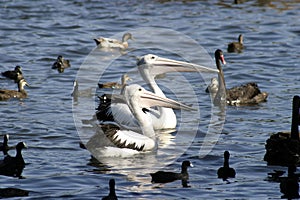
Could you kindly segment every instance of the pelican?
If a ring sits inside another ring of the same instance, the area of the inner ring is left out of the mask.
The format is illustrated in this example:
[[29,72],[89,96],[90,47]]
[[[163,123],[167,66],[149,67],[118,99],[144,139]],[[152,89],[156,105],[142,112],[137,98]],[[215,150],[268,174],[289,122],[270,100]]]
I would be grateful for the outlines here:
[[114,48],[127,49],[128,47],[128,40],[133,38],[131,33],[125,33],[122,38],[122,41],[120,41],[115,39],[100,37],[93,40],[95,41],[97,46],[107,48]]
[[[102,126],[102,130],[107,137],[116,147],[107,147],[102,151],[106,155],[110,155],[113,153],[114,156],[119,155],[117,152],[118,150],[122,152],[129,153],[130,155],[142,152],[147,152],[155,150],[157,146],[155,132],[153,128],[151,116],[149,113],[150,107],[156,106],[165,107],[176,109],[192,110],[192,108],[183,104],[168,98],[162,97],[146,90],[138,84],[132,84],[134,85],[125,86],[123,91],[123,96],[126,103],[131,112],[136,119],[141,129],[142,134],[131,130],[121,130],[118,126],[106,124]],[[112,148],[116,150],[117,148],[117,151],[113,151]]]
[[[164,58],[152,54],[148,54],[141,57],[137,62],[138,69],[141,75],[144,80],[155,94],[161,97],[166,97],[155,81],[155,77],[160,74],[171,72],[218,72],[218,70],[209,68],[203,66],[185,62]],[[171,108],[159,107],[157,110],[153,109],[149,110],[151,111],[152,123],[155,130],[164,129],[175,129],[177,124],[176,116],[174,112]],[[111,104],[109,115],[113,114],[113,117],[117,123],[124,125],[126,127],[137,127],[137,123],[129,109],[126,104]],[[99,120],[105,119],[100,117]]]

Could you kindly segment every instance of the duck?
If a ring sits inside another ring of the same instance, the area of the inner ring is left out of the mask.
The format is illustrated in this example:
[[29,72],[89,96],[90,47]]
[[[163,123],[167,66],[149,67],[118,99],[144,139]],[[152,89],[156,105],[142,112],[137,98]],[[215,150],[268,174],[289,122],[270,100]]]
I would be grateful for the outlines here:
[[103,197],[102,200],[116,200],[118,199],[115,191],[115,179],[110,179],[109,182],[109,187],[110,191],[108,195],[108,196]]
[[93,40],[96,42],[97,47],[110,48],[114,48],[127,49],[129,45],[128,44],[128,40],[131,39],[133,40],[132,34],[130,33],[125,33],[122,38],[122,41],[120,41],[115,39],[100,37]]
[[15,81],[16,83],[20,80],[24,78],[22,73],[22,69],[21,66],[17,65],[14,70],[10,70],[0,73],[4,76]]
[[4,159],[0,161],[0,174],[3,175],[8,176],[17,177],[21,178],[21,175],[25,166],[25,162],[22,155],[22,150],[23,148],[27,148],[26,144],[23,142],[19,142],[16,146],[16,155],[17,156],[13,157],[7,154]]
[[243,48],[244,48],[243,43],[243,36],[241,33],[238,38],[238,42],[232,42],[228,44],[228,46],[227,51],[233,53],[231,52],[235,52],[239,53],[242,52]]
[[12,90],[10,90],[0,89],[0,101],[8,100],[14,98],[20,99],[27,98],[28,95],[24,88],[25,86],[29,86],[25,79],[20,79],[18,83],[18,91]]
[[60,55],[56,58],[58,59],[53,63],[52,68],[52,69],[56,69],[61,73],[65,71],[63,70],[71,66],[70,63],[70,61],[65,59],[64,58],[62,55]]
[[21,197],[28,196],[29,195],[29,191],[17,188],[14,188],[10,187],[8,188],[0,188],[0,197],[5,198],[17,197]]
[[216,65],[219,71],[218,78],[218,89],[213,100],[213,101],[215,105],[221,104],[225,102],[229,105],[251,105],[258,104],[267,100],[268,94],[267,92],[261,92],[257,84],[258,83],[253,82],[247,83],[243,85],[234,87],[230,89],[226,89],[226,85],[223,70],[221,64],[221,63],[226,64],[222,50],[218,49],[215,51],[215,55]]
[[268,165],[279,165],[283,166],[298,165],[300,164],[300,143],[298,125],[299,127],[300,121],[299,111],[300,105],[300,97],[296,95],[293,97],[292,110],[292,115],[291,132],[279,132],[271,135],[266,141],[265,147],[266,151],[264,157],[264,161],[266,161]]
[[296,170],[296,166],[294,165],[292,165],[288,167],[288,176],[286,177],[282,177],[280,180],[280,192],[284,194],[282,197],[282,198],[286,198],[291,199],[299,198],[299,182],[298,184],[299,179],[299,175],[295,174]]
[[218,178],[222,178],[223,180],[224,181],[225,181],[229,178],[235,178],[236,173],[234,168],[229,167],[229,159],[230,155],[229,151],[224,151],[224,162],[223,167],[220,167],[217,172]]
[[152,178],[151,182],[154,183],[167,183],[172,182],[177,180],[181,180],[182,182],[183,187],[189,187],[188,184],[189,175],[187,169],[189,167],[193,167],[193,165],[190,161],[186,160],[182,162],[181,168],[181,172],[179,173],[174,172],[158,171],[154,173],[150,173],[150,174]]
[[205,91],[206,93],[210,93],[212,97],[212,99],[214,99],[216,94],[218,90],[219,84],[218,79],[216,77],[212,77],[214,78],[211,78],[211,82],[209,86],[207,87]]
[[98,87],[101,88],[105,88],[120,89],[126,84],[127,84],[127,81],[132,79],[126,74],[124,74],[123,76],[122,74],[121,80],[121,84],[117,82],[112,82],[102,83],[98,83]]

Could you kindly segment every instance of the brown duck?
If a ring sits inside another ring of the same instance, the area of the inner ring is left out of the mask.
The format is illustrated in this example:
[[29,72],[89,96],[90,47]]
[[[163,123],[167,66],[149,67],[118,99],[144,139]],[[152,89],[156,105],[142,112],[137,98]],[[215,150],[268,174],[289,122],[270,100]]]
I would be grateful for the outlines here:
[[236,52],[238,53],[242,52],[243,48],[244,48],[243,43],[243,36],[241,33],[238,38],[238,42],[232,42],[228,44],[228,46],[227,51],[230,52]]
[[29,86],[25,79],[21,79],[18,83],[18,91],[12,90],[10,90],[0,89],[0,99],[1,101],[6,100],[8,100],[12,98],[16,98],[20,99],[23,98],[27,98],[27,95],[28,97],[26,90],[25,92],[24,86]]
[[113,82],[101,83],[103,84],[99,83],[98,82],[98,87],[101,88],[105,88],[120,89],[125,85],[128,80],[132,80],[131,79],[127,74],[124,74],[121,78],[121,84],[117,82]]

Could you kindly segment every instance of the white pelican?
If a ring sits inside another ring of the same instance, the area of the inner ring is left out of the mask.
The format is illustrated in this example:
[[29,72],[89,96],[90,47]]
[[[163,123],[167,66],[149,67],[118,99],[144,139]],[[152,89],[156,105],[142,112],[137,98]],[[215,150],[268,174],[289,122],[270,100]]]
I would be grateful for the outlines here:
[[[169,72],[218,72],[218,70],[209,68],[203,66],[190,63],[163,58],[152,54],[147,54],[139,59],[137,63],[138,68],[141,75],[144,80],[150,87],[157,96],[165,97],[164,93],[158,86],[154,79],[157,75]],[[174,111],[170,108],[159,107],[158,110],[150,109],[153,123],[152,123],[155,130],[164,129],[175,129],[177,124],[177,120]],[[111,108],[108,112],[108,116],[109,114],[111,120],[111,115],[113,115],[114,120],[125,127],[138,127],[137,123],[129,109],[126,104],[117,104],[111,103]],[[98,119],[102,118],[103,119],[104,120],[106,119],[101,117],[103,116],[101,113],[102,116],[98,115]]]
[[133,38],[131,34],[132,33],[125,33],[122,38],[122,41],[117,40],[115,39],[100,37],[93,40],[95,41],[97,46],[107,48],[117,48],[124,49],[128,48],[128,40]]
[[135,84],[124,87],[123,95],[127,105],[133,115],[136,119],[141,129],[142,134],[131,130],[122,130],[118,127],[114,125],[111,126],[108,124],[102,126],[102,130],[107,137],[116,147],[105,147],[102,153],[107,156],[118,156],[131,155],[141,152],[152,151],[157,147],[155,133],[152,123],[151,116],[149,112],[150,107],[157,106],[167,107],[171,108],[178,109],[192,110],[192,108],[176,101],[160,96],[146,90],[139,85]]

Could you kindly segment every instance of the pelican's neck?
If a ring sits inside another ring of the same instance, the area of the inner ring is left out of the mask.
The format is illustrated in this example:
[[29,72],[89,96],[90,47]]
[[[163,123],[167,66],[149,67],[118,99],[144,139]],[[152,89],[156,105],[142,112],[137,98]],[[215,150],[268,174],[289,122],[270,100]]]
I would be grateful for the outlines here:
[[[177,123],[177,119],[173,109],[169,108],[162,107],[158,107],[157,109],[159,112],[159,117],[155,118],[153,122],[154,129],[171,129],[176,127]],[[161,97],[166,97],[162,90],[159,87],[156,82],[154,78],[150,73],[148,69],[144,69],[140,71],[140,72],[144,80],[149,86],[153,92],[157,95]]]
[[136,111],[135,110],[136,115],[136,119],[137,119],[143,133],[146,136],[153,139],[155,138],[155,133],[153,128],[153,124],[150,115],[145,110],[144,112],[141,108]]
[[291,138],[294,139],[299,140],[299,131],[298,127],[299,123],[299,111],[300,97],[298,96],[294,96],[293,101],[293,106],[292,117],[291,134]]

